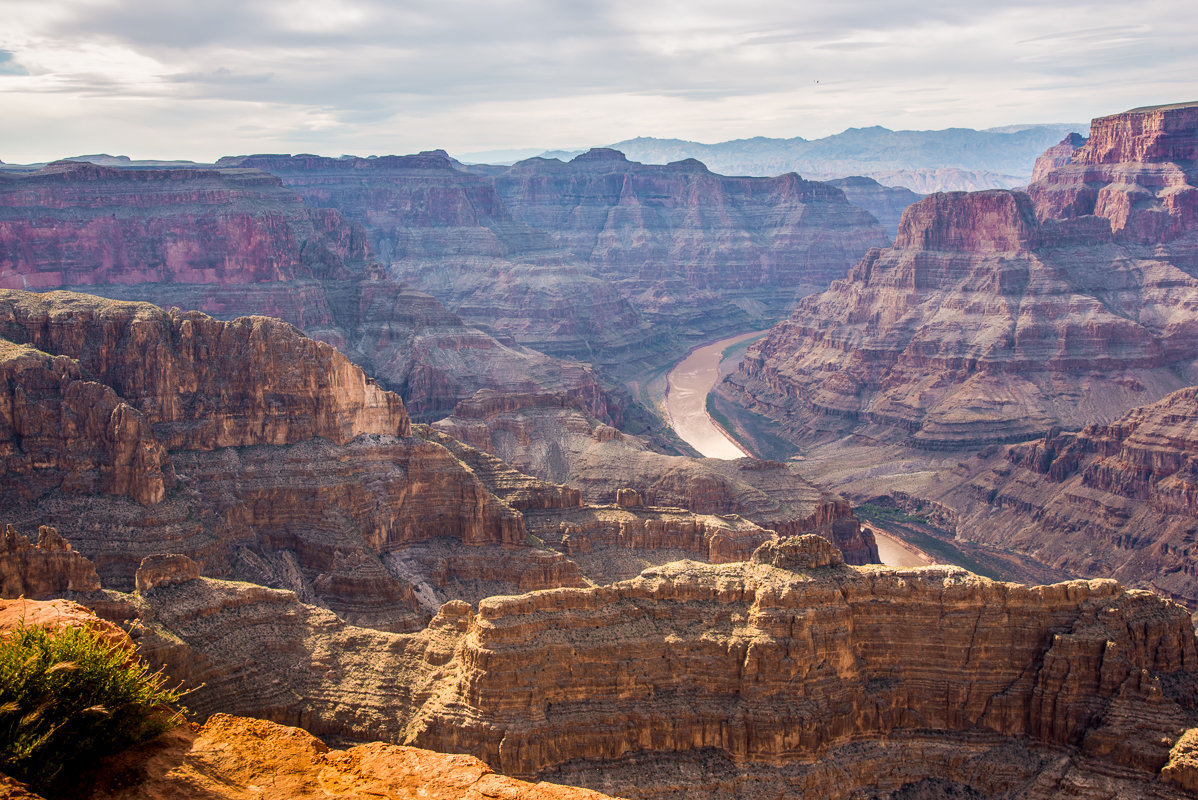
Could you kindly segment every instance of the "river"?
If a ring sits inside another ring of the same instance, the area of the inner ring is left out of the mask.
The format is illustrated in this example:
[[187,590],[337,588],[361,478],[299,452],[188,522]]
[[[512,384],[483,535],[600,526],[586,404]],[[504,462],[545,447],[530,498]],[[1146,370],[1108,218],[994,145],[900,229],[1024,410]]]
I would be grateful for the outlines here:
[[[677,435],[705,457],[724,459],[735,459],[752,455],[723,430],[707,411],[707,398],[720,376],[720,365],[725,351],[747,340],[763,335],[766,331],[753,331],[725,339],[694,349],[668,373],[664,403],[668,422]],[[897,537],[873,528],[882,563],[888,566],[905,567],[934,563],[925,553],[908,545]]]
[[762,335],[766,331],[752,331],[694,349],[670,371],[667,380],[665,407],[669,424],[678,436],[707,458],[736,459],[752,455],[727,434],[708,414],[706,404],[708,395],[719,378],[719,366],[725,350],[751,338]]

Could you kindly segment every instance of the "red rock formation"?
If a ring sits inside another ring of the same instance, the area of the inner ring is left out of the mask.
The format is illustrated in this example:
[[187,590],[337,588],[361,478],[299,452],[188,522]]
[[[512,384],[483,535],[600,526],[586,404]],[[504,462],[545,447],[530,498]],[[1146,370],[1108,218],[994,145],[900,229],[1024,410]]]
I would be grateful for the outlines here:
[[23,597],[37,600],[91,593],[100,590],[100,581],[93,564],[74,550],[52,527],[45,526],[39,527],[37,543],[33,544],[11,525],[6,525],[0,545],[0,597],[8,599]]
[[144,504],[160,502],[176,480],[169,459],[143,414],[106,386],[83,378],[78,361],[66,356],[51,356],[27,345],[20,345],[0,339],[0,460],[3,464],[0,481],[4,491],[35,499],[55,489],[86,492],[95,491],[126,495]]
[[436,418],[481,387],[568,391],[587,397],[597,415],[618,423],[621,411],[584,365],[560,362],[471,328],[431,299],[385,278],[381,270],[362,269],[371,254],[363,229],[330,208],[311,208],[275,177],[253,169],[116,169],[87,163],[61,162],[38,172],[0,177],[0,287],[37,289],[83,287],[110,297],[204,311],[223,318],[257,314],[279,317],[340,348],[376,378],[408,399],[417,418]]
[[[1156,777],[1195,718],[1189,698],[1198,668],[1193,631],[1185,610],[1146,593],[1125,592],[1112,581],[1075,582],[1039,588],[995,583],[949,567],[904,570],[837,566],[837,553],[814,539],[774,543],[752,562],[713,566],[682,562],[647,571],[639,578],[604,587],[558,590],[482,600],[476,612],[464,603],[447,603],[425,631],[403,636],[353,629],[283,593],[201,579],[154,589],[141,598],[149,621],[178,636],[191,650],[175,667],[206,685],[191,696],[200,712],[217,707],[303,722],[312,730],[360,740],[385,735],[398,741],[476,754],[514,775],[554,775],[597,787],[619,782],[625,796],[726,796],[752,784],[755,792],[849,799],[864,790],[888,794],[933,776],[994,797],[1015,791],[1026,797],[1188,797],[1179,786],[1158,784]],[[147,627],[141,647],[169,656]]]
[[1105,220],[1115,240],[1131,245],[1166,246],[1160,254],[1192,273],[1194,269],[1192,237],[1198,218],[1198,170],[1193,162],[1198,158],[1198,102],[1140,109],[1094,120],[1088,142],[1070,156],[1069,163],[1047,174],[1028,188],[1041,219],[1068,220],[1074,225]]
[[[58,526],[73,545],[92,559],[108,587],[128,588],[143,558],[166,552],[195,559],[205,574],[242,577],[291,588],[361,623],[410,630],[426,618],[410,584],[387,571],[380,556],[422,542],[449,537],[465,545],[530,549],[520,513],[490,494],[475,475],[442,446],[412,436],[400,398],[379,388],[331,346],[308,339],[285,323],[260,317],[221,322],[197,313],[164,312],[147,304],[121,303],[84,295],[9,291],[0,296],[0,330],[5,354],[4,435],[0,445],[6,463],[3,511],[21,526],[44,521]],[[531,588],[580,582],[576,568],[560,567],[527,574],[513,568],[514,586]],[[127,494],[143,504],[133,507],[118,496]]]
[[344,750],[335,750],[301,729],[255,719],[216,714],[197,730],[182,726],[158,740],[113,760],[98,776],[94,800],[237,800],[258,794],[277,800],[375,797],[444,800],[606,800],[607,796],[593,791],[547,783],[532,784],[497,774],[476,758],[373,742]]
[[875,424],[890,430],[868,434],[884,443],[903,442],[925,448],[967,448],[1039,435],[1055,425],[1071,427],[1109,419],[1189,383],[1198,353],[1198,325],[1189,309],[1198,306],[1198,224],[1198,194],[1192,165],[1157,160],[1108,164],[1115,156],[1159,159],[1187,153],[1185,142],[1198,138],[1194,107],[1184,105],[1096,120],[1089,143],[1023,193],[1002,191],[934,195],[907,208],[894,247],[869,254],[827,293],[801,301],[790,319],[749,350],[741,369],[721,388],[725,395],[779,422],[794,441],[808,445]]
[[959,510],[958,530],[962,538],[1031,557],[1064,575],[1107,576],[1178,599],[1193,609],[1198,607],[1198,572],[1193,568],[1198,551],[1194,541],[1198,528],[1198,388],[1192,387],[1174,392],[1156,403],[1135,409],[1111,424],[1088,426],[1080,432],[1058,434],[1010,447],[944,498]]
[[616,150],[594,149],[567,163],[537,158],[521,162],[494,181],[514,217],[548,233],[601,274],[619,282],[644,307],[655,295],[669,295],[684,285],[688,291],[716,290],[724,300],[755,290],[768,290],[762,301],[780,308],[798,286],[821,286],[838,277],[869,247],[883,245],[887,239],[870,216],[847,202],[841,192],[822,183],[806,181],[792,173],[773,178],[744,178],[715,175],[694,158],[663,166],[632,163]]
[[1097,119],[1092,123],[1089,141],[1074,157],[1073,163],[1088,165],[1136,162],[1185,162],[1198,160],[1198,138],[1194,135],[1198,127],[1198,103],[1191,102],[1133,109],[1123,113]]
[[1086,143],[1086,138],[1077,133],[1071,133],[1059,143],[1045,151],[1036,161],[1033,169],[1032,182],[1037,182],[1044,178],[1050,172],[1069,163],[1077,149]]
[[519,342],[555,356],[611,361],[643,356],[654,335],[633,306],[615,288],[557,248],[549,236],[515,219],[488,179],[455,169],[443,150],[373,159],[336,159],[307,156],[259,155],[221,159],[218,165],[258,168],[276,174],[311,206],[333,208],[367,229],[376,252],[394,276],[432,294],[468,321],[504,333]]
[[275,177],[252,170],[125,170],[79,162],[58,162],[36,172],[0,175],[0,288],[40,289],[98,284],[174,283],[235,284],[288,280],[308,274],[335,271],[367,257],[365,236],[333,211],[309,209]]
[[83,375],[111,387],[145,416],[167,448],[205,449],[258,444],[284,445],[318,436],[342,444],[362,434],[409,435],[410,424],[400,398],[381,389],[331,346],[309,339],[285,323],[262,317],[222,322],[199,313],[165,312],[147,304],[108,302],[92,296],[63,293],[6,292],[0,295],[0,337],[76,360]]

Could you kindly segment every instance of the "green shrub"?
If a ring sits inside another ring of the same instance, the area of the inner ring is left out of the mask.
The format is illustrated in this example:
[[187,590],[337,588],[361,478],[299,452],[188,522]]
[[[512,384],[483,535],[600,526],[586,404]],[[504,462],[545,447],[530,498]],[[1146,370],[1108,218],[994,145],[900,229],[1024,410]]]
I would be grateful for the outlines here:
[[160,734],[179,720],[179,713],[168,708],[179,700],[179,690],[166,688],[162,672],[151,673],[144,662],[132,656],[129,651],[105,639],[94,626],[77,626],[54,629],[23,624],[0,643],[0,771],[27,783],[36,791],[55,793],[57,789],[68,788],[100,758]]

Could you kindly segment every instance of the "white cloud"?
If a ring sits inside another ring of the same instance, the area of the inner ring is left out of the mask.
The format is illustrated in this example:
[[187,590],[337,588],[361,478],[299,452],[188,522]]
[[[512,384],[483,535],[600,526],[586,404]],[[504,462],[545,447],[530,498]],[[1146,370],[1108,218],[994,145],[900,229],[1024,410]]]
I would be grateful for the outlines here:
[[384,153],[443,147],[461,152],[494,148],[579,146],[650,134],[711,141],[757,135],[815,137],[853,126],[880,124],[895,128],[984,127],[1016,122],[1078,120],[1139,105],[1198,99],[1198,53],[1192,45],[1198,26],[1188,0],[1016,2],[894,2],[725,0],[588,0],[566,4],[549,0],[441,0],[437,4],[380,0],[206,0],[203,4],[137,0],[6,0],[6,28],[0,32],[0,159],[39,160],[96,149],[92,141],[134,156],[209,158],[253,150]]

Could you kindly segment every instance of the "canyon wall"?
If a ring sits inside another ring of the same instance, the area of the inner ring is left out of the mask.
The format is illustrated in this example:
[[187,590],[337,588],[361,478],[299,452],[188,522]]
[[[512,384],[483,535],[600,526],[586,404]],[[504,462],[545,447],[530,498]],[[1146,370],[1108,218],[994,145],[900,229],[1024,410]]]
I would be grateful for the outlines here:
[[586,399],[595,414],[618,424],[623,410],[583,363],[560,361],[472,328],[431,298],[389,279],[377,265],[365,228],[334,209],[311,206],[276,177],[255,169],[120,169],[79,162],[59,162],[37,171],[0,176],[0,287],[42,290],[78,287],[116,299],[149,301],[165,308],[197,309],[225,319],[255,314],[278,317],[338,347],[382,383],[407,398],[417,419],[434,419],[480,388],[565,391]]
[[653,332],[637,310],[609,283],[558,247],[550,236],[514,218],[488,178],[457,170],[442,150],[411,156],[336,159],[311,156],[259,155],[220,159],[219,166],[262,169],[278,176],[312,207],[334,209],[365,228],[377,254],[394,277],[431,294],[466,320],[551,355],[603,363],[642,358],[655,347]]
[[1195,573],[1195,536],[1198,532],[1198,389],[1191,387],[1174,392],[1156,403],[1135,409],[1112,423],[1090,425],[1078,432],[1058,432],[1043,438],[1007,447],[941,499],[959,510],[958,536],[983,545],[1026,554],[1064,574],[1111,577],[1174,598],[1193,609],[1198,608],[1198,577]]
[[[400,397],[381,388],[331,345],[310,339],[285,322],[257,316],[225,322],[200,314],[65,292],[0,291],[0,488],[0,514],[20,531],[49,525],[92,562],[106,589],[129,590],[143,559],[168,553],[196,561],[198,573],[285,588],[362,626],[412,631],[448,599],[585,584],[586,576],[561,546],[554,550],[529,533],[525,514],[535,510],[564,514],[582,504],[578,491],[539,481],[444,435],[413,429]],[[719,545],[692,536],[695,515],[681,511],[667,536],[623,538],[617,520],[590,526],[590,550],[635,550],[646,564],[662,563],[682,553],[701,559],[744,556],[770,534],[755,524],[717,525]],[[561,396],[577,407],[603,399]],[[596,556],[586,568],[601,575],[607,566]],[[557,531],[560,522],[541,517],[538,524]]]
[[713,173],[693,158],[662,166],[632,163],[616,150],[594,149],[565,163],[552,159],[528,159],[494,178],[496,189],[515,217],[544,232],[615,285],[651,318],[681,325],[697,325],[699,316],[724,313],[723,304],[753,300],[779,315],[796,298],[837,278],[869,247],[885,245],[887,239],[875,220],[826,184],[804,180],[792,173],[772,178],[727,177]]
[[[1198,724],[1190,699],[1198,664],[1190,619],[1183,609],[1148,593],[1124,591],[1112,581],[1079,581],[1040,588],[996,583],[947,566],[912,570],[843,566],[838,551],[816,536],[765,543],[750,561],[714,566],[679,561],[614,585],[483,599],[476,609],[451,601],[420,634],[401,635],[352,629],[320,610],[298,605],[294,595],[201,579],[165,584],[142,593],[146,619],[189,647],[187,660],[170,660],[180,646],[146,637],[141,644],[205,687],[193,695],[197,709],[228,708],[358,740],[376,737],[477,755],[510,775],[552,777],[602,789],[616,783],[625,797],[714,797],[743,792],[881,798],[934,778],[976,797],[1190,797],[1169,775],[1183,771],[1184,732]],[[284,673],[270,668],[272,661],[294,665]]]
[[611,150],[596,150],[564,163],[551,159],[530,159],[503,171],[460,171],[441,150],[413,156],[364,159],[261,155],[222,159],[221,166],[254,167],[274,173],[313,206],[333,208],[364,227],[392,274],[435,296],[464,318],[552,355],[584,359],[618,371],[645,360],[661,360],[687,343],[751,328],[777,319],[798,296],[828,284],[871,245],[885,244],[885,234],[868,213],[848,203],[840,191],[790,175],[770,179],[719,177],[694,160],[663,166],[641,165]]
[[931,449],[969,449],[1036,436],[1055,426],[1078,427],[1093,421],[1109,421],[1132,407],[1152,401],[1197,379],[1194,308],[1198,307],[1198,228],[1194,225],[1198,196],[1193,163],[1166,160],[1187,153],[1198,132],[1193,105],[1095,119],[1090,141],[1022,192],[937,193],[905,210],[893,248],[872,251],[826,293],[802,301],[790,318],[749,350],[741,368],[720,387],[724,395],[778,422],[792,440],[804,446],[877,425],[881,441]]

